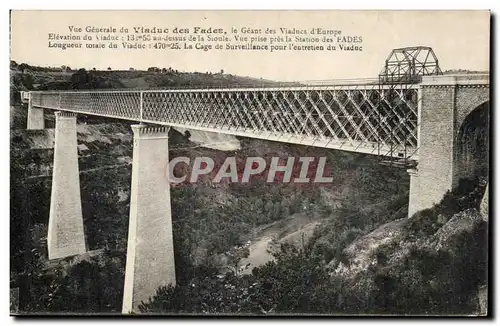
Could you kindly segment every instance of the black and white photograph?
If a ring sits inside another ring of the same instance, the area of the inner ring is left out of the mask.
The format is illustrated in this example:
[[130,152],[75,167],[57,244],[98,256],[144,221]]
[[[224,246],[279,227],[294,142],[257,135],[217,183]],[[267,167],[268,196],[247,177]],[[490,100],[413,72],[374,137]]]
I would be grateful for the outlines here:
[[487,10],[105,10],[11,10],[10,15],[10,312],[12,316],[64,315],[87,316],[444,316],[483,317],[491,314],[489,281],[490,103],[490,38],[491,12]]

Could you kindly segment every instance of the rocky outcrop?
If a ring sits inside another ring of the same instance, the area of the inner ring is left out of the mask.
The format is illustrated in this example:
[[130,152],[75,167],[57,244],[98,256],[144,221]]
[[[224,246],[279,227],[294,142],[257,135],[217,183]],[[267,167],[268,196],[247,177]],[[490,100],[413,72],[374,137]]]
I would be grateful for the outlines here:
[[382,225],[371,232],[363,236],[358,238],[344,249],[343,252],[348,262],[340,263],[333,261],[329,265],[336,268],[333,274],[351,279],[361,272],[374,265],[387,266],[397,264],[408,256],[412,249],[425,249],[433,251],[446,251],[453,250],[456,244],[464,234],[472,234],[476,231],[479,224],[483,222],[481,215],[477,209],[469,209],[454,215],[432,235],[427,237],[420,237],[410,236],[408,231],[405,227],[410,223],[411,219],[404,219],[398,220]]
[[19,287],[15,287],[17,288],[11,288],[10,291],[10,313],[13,314],[17,314],[19,311]]
[[489,207],[489,197],[488,195],[489,183],[486,187],[483,197],[481,201],[480,207],[480,211],[482,218],[484,221],[488,221]]
[[206,148],[215,149],[223,151],[233,151],[240,150],[241,148],[239,140],[234,136],[225,134],[197,130],[175,127],[174,129],[184,135],[189,134],[189,140],[198,145]]
[[[383,225],[364,236],[358,238],[344,249],[343,253],[348,259],[348,264],[340,262],[335,270],[335,274],[350,278],[353,277],[360,272],[377,263],[377,259],[376,254],[378,250],[384,246],[395,244],[401,239],[402,239],[404,226],[411,220],[408,219],[400,219]],[[330,266],[335,265],[335,262],[331,262]]]
[[[485,316],[488,312],[488,285],[486,284],[479,287],[477,296],[479,304],[479,314]],[[487,184],[480,206],[480,214],[482,218],[485,222],[488,222],[489,212],[489,195],[488,191],[489,187],[489,184]]]
[[439,229],[431,239],[432,240],[430,246],[435,250],[446,250],[450,249],[450,246],[454,244],[456,239],[465,233],[471,233],[477,226],[482,220],[481,216],[476,209],[469,209],[456,214],[445,224]]
[[16,148],[29,149],[35,150],[38,149],[54,149],[54,129],[43,129],[41,130],[15,130],[11,131],[11,139],[12,143],[16,145]]
[[479,305],[479,314],[483,316],[487,315],[488,309],[488,287],[487,285],[483,285],[478,288],[478,294],[477,294]]
[[[121,123],[113,123],[111,124],[99,124],[95,125],[79,124],[77,126],[78,134],[79,150],[82,151],[88,150],[88,143],[97,142],[109,145],[113,145],[116,147],[117,142],[127,144],[131,143],[132,139],[131,131]],[[37,130],[28,130],[20,129],[11,131],[11,140],[17,149],[18,148],[34,150],[39,149],[54,149],[54,129],[50,129]]]

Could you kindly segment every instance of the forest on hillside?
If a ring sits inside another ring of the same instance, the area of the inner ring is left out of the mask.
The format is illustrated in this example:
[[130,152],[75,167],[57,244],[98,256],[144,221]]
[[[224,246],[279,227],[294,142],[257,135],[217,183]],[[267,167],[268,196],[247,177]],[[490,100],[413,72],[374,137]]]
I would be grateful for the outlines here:
[[200,87],[242,87],[288,85],[295,84],[287,82],[279,82],[258,78],[244,77],[226,73],[222,70],[215,72],[183,72],[170,67],[151,67],[146,70],[137,70],[133,68],[126,70],[115,70],[110,67],[105,70],[97,70],[93,68],[83,68],[73,69],[67,66],[57,67],[40,67],[11,61],[10,69],[11,79],[11,100],[19,100],[19,91],[36,90],[60,90],[97,89],[154,89]]

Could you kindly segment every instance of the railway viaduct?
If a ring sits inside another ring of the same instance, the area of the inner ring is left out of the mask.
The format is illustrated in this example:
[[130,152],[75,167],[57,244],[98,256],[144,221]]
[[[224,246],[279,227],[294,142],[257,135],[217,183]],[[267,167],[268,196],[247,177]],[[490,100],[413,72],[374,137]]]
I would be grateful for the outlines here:
[[406,166],[410,175],[409,216],[440,201],[445,193],[453,188],[461,177],[472,177],[477,169],[488,162],[488,148],[477,149],[473,126],[479,121],[487,124],[489,120],[489,74],[472,75],[426,75],[417,83],[388,86],[384,83],[372,83],[262,88],[191,89],[174,90],[126,91],[23,92],[21,96],[28,105],[28,129],[44,129],[44,111],[53,110],[56,117],[54,159],[48,237],[48,254],[50,260],[86,252],[81,203],[77,147],[76,114],[94,115],[140,122],[131,126],[134,136],[128,243],[123,308],[124,313],[137,312],[139,303],[153,295],[159,286],[175,283],[175,275],[170,202],[170,185],[164,174],[168,159],[168,126],[224,133],[241,136],[378,155],[411,163]]

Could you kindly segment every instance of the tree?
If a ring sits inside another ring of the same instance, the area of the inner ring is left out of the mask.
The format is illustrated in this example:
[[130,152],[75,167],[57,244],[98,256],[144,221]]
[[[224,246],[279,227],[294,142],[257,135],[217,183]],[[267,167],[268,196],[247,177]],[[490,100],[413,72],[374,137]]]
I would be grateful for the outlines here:
[[29,294],[31,299],[25,308],[26,312],[83,312],[88,313],[95,312],[120,312],[123,293],[123,275],[122,271],[124,263],[123,257],[111,257],[106,254],[100,257],[81,262],[63,271],[62,268],[56,270],[53,276],[40,273],[32,277]]
[[71,85],[72,83],[72,88],[76,89],[83,88],[89,88],[88,86],[90,82],[90,76],[88,72],[87,72],[85,68],[79,68],[77,72],[73,73],[70,79]]
[[20,63],[18,67],[23,73],[25,69],[29,69],[30,67],[29,65],[25,63],[21,63],[21,65]]
[[341,283],[335,278],[328,275],[328,267],[320,256],[296,248],[290,245],[283,245],[280,253],[276,254],[276,260],[254,269],[251,275],[237,275],[233,273],[228,273],[222,277],[218,275],[211,275],[199,276],[183,284],[179,284],[175,287],[160,288],[155,296],[139,308],[144,312],[164,312],[211,313],[255,313],[259,314],[278,313],[335,313],[341,312],[339,302],[343,295]]
[[110,71],[113,69],[110,67],[108,67],[107,70]]
[[239,275],[240,269],[239,262],[244,258],[248,258],[248,257],[250,253],[248,246],[238,246],[230,249],[230,250],[227,254],[228,259],[228,263],[231,267],[232,268],[235,275]]

